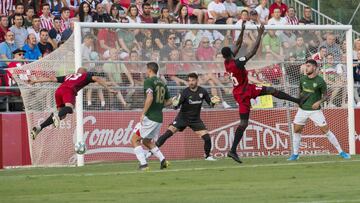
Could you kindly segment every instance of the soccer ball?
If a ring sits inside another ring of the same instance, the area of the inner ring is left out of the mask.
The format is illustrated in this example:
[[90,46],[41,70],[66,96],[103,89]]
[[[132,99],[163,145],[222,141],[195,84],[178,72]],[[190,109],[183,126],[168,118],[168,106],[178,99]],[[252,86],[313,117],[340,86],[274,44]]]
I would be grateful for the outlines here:
[[81,142],[76,143],[74,148],[76,153],[79,154],[84,154],[86,151],[87,150],[86,145],[85,143],[81,141]]

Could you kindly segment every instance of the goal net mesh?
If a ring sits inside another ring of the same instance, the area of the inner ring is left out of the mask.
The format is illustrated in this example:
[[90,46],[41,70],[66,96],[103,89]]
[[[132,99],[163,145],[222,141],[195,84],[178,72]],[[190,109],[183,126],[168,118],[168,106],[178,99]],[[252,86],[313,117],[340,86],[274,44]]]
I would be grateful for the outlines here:
[[[187,73],[196,72],[200,75],[199,84],[207,89],[212,96],[218,95],[223,102],[213,108],[204,103],[201,117],[210,133],[212,144],[212,154],[216,157],[225,157],[231,146],[236,128],[239,124],[238,106],[232,96],[232,83],[225,71],[220,51],[223,46],[232,46],[239,35],[238,31],[207,29],[189,30],[183,29],[135,29],[121,28],[121,23],[118,28],[82,28],[82,42],[75,42],[73,37],[56,50],[42,59],[13,70],[13,76],[21,90],[27,116],[28,130],[44,121],[51,113],[56,112],[54,93],[59,84],[55,83],[43,83],[30,86],[24,81],[28,78],[39,78],[69,74],[75,72],[74,43],[81,43],[81,60],[84,67],[107,80],[120,93],[114,96],[97,84],[88,85],[83,91],[84,139],[88,149],[85,155],[85,163],[111,161],[136,160],[130,142],[133,128],[139,120],[144,101],[143,84],[146,71],[146,62],[155,61],[160,65],[159,76],[167,83],[171,96],[175,96],[186,87]],[[323,111],[330,128],[338,139],[344,151],[349,151],[348,138],[346,67],[345,31],[324,30],[320,31],[310,30],[305,31],[297,30],[266,30],[259,49],[255,57],[245,66],[249,72],[250,81],[271,86],[297,97],[299,93],[299,80],[303,72],[302,64],[311,57],[318,61],[320,73],[324,78],[328,86],[329,100],[323,104]],[[293,119],[297,111],[297,105],[268,96],[264,96],[252,101],[252,108],[249,125],[238,148],[238,152],[241,157],[268,156],[287,156],[291,154],[292,146]],[[34,141],[29,137],[32,165],[69,165],[77,163],[74,146],[76,139],[76,118],[75,113],[62,120],[59,129],[50,126],[42,131]],[[203,141],[189,128],[179,132],[169,139],[161,149],[168,159],[190,159],[203,157]],[[309,120],[304,128],[300,152],[304,155],[337,154],[336,150],[323,133]],[[243,56],[253,48],[257,34],[257,30],[246,30],[243,44],[238,56]],[[164,112],[164,120],[161,133],[165,132],[167,127],[174,119],[178,111],[168,108]]]

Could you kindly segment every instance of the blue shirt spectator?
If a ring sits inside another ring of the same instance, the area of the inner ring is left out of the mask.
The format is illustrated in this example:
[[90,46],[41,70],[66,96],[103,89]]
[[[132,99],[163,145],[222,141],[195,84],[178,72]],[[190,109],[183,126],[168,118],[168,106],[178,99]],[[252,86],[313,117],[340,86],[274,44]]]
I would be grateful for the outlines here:
[[[11,53],[17,49],[17,47],[14,42],[14,37],[15,37],[13,32],[9,31],[8,31],[5,36],[5,41],[1,43],[0,44],[0,58],[3,59],[12,59],[14,55]],[[6,62],[0,61],[0,68],[7,68],[7,64],[10,62]]]
[[22,49],[22,50],[26,51],[24,57],[26,59],[35,60],[39,59],[42,55],[42,54],[37,44],[36,37],[34,34],[29,34],[27,41],[27,42]]

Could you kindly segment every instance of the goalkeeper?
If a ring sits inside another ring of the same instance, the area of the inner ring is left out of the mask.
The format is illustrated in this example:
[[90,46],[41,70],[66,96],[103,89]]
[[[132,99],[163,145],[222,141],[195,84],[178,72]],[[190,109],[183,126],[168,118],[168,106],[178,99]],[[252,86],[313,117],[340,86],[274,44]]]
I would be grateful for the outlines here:
[[212,108],[216,104],[220,103],[219,97],[215,96],[210,99],[209,93],[203,88],[198,85],[198,75],[195,73],[189,73],[188,76],[188,87],[182,91],[180,95],[174,98],[173,99],[173,105],[176,109],[180,107],[180,111],[175,119],[166,132],[161,136],[159,138],[155,144],[160,148],[165,142],[165,141],[179,131],[183,131],[187,127],[189,127],[199,136],[203,138],[204,142],[205,160],[212,161],[217,160],[210,156],[211,144],[211,140],[206,127],[200,117],[201,110],[204,99]]

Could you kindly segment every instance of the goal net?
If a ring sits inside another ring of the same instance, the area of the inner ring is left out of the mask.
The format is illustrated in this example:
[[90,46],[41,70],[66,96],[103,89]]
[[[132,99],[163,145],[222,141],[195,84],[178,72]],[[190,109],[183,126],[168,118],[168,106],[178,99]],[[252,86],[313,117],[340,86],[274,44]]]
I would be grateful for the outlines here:
[[[187,73],[196,72],[200,75],[199,84],[207,89],[212,96],[219,96],[223,102],[212,109],[204,103],[201,117],[210,133],[212,142],[212,154],[216,157],[225,157],[231,146],[236,128],[239,124],[238,106],[232,95],[232,82],[225,70],[220,49],[225,46],[233,46],[239,34],[239,25],[230,26],[202,25],[131,24],[97,23],[93,24],[79,23],[75,26],[75,39],[71,38],[57,50],[40,60],[14,69],[13,75],[19,86],[24,100],[29,130],[43,121],[55,110],[54,92],[59,85],[55,83],[45,83],[29,86],[24,79],[57,76],[73,73],[81,66],[107,80],[120,93],[114,96],[97,84],[90,84],[80,92],[77,101],[76,112],[61,121],[60,129],[55,129],[51,126],[43,130],[33,142],[30,138],[32,165],[73,165],[83,158],[86,163],[96,162],[136,160],[130,141],[133,128],[139,120],[144,101],[143,85],[147,62],[156,61],[160,66],[159,76],[167,83],[171,96],[175,96],[186,87]],[[354,132],[351,55],[351,26],[268,26],[257,54],[246,66],[251,82],[269,85],[297,97],[299,93],[299,81],[303,71],[303,63],[311,57],[319,63],[319,72],[328,85],[329,100],[322,107],[327,122],[339,141],[343,151],[354,153]],[[238,148],[239,155],[243,157],[270,156],[290,156],[292,149],[293,119],[298,109],[297,105],[268,96],[264,96],[252,101],[252,108],[249,125]],[[202,139],[196,136],[189,128],[170,138],[161,149],[168,159],[190,159],[203,157]],[[304,128],[300,151],[304,155],[338,154],[323,133],[309,120]],[[245,32],[243,45],[238,56],[243,56],[253,48],[257,34],[256,27],[250,24]],[[178,111],[168,108],[164,112],[164,120],[161,133],[165,132],[167,127],[174,119]],[[74,143],[81,140],[87,144],[87,153],[83,156],[77,156],[74,151]]]

